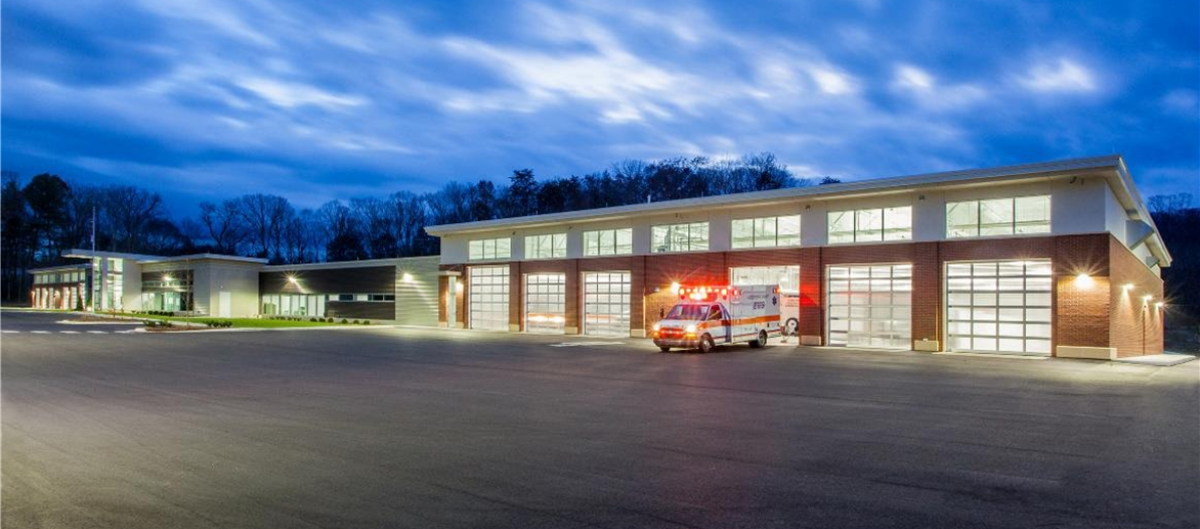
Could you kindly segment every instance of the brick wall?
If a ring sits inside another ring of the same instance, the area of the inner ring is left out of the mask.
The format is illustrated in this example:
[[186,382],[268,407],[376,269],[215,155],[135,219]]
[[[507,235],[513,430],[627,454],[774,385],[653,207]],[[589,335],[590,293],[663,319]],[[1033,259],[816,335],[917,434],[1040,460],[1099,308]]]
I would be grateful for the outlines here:
[[[1115,238],[1109,242],[1110,282],[1107,286],[1111,301],[1106,319],[1109,323],[1109,347],[1117,347],[1119,356],[1135,356],[1145,354],[1160,354],[1163,349],[1162,310],[1156,307],[1155,303],[1163,300],[1163,281]],[[1152,300],[1146,302],[1143,298],[1147,295],[1153,296]],[[1133,285],[1129,290],[1124,285]]]
[[[1053,259],[1054,273],[1054,306],[1053,317],[1052,346],[1108,347],[1109,326],[1108,315],[1110,297],[1108,287],[1109,263],[1109,240],[1112,236],[1105,234],[1062,236],[1053,238],[1055,246]],[[1086,274],[1092,278],[1091,284],[1082,284],[1075,278],[1081,274]]]

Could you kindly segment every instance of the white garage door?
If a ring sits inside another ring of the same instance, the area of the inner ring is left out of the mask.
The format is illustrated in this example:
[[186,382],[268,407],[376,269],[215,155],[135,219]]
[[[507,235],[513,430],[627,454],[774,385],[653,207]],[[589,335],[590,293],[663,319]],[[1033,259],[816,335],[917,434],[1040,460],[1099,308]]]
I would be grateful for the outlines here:
[[502,266],[469,267],[469,324],[471,329],[500,330],[508,330],[509,290],[509,268],[506,264]]
[[1052,266],[1049,260],[961,263],[948,263],[946,273],[948,347],[952,351],[1048,355],[1050,350]]
[[588,272],[583,274],[584,310],[584,334],[598,336],[630,337],[630,308],[631,274],[627,271],[616,272]]
[[828,345],[880,348],[911,349],[912,266],[907,264],[886,265],[832,266],[828,268]]
[[525,328],[527,332],[536,333],[546,333],[563,334],[565,327],[565,292],[566,288],[565,274],[547,273],[525,275]]

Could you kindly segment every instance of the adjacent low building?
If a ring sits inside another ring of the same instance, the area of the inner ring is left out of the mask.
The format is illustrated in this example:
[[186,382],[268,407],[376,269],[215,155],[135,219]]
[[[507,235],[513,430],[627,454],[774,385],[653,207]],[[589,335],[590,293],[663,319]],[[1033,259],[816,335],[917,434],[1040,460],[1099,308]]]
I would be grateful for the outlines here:
[[797,304],[790,323],[805,344],[911,350],[1109,358],[1162,352],[1163,285],[1159,272],[1172,261],[1121,158],[1113,156],[718,196],[431,227],[426,231],[442,240],[439,325],[501,331],[642,337],[675,301],[679,285],[774,283]]
[[168,257],[74,249],[63,255],[70,258],[87,259],[90,263],[33,270],[34,282],[31,298],[33,307],[71,310],[80,307],[103,312],[165,311],[178,314],[220,317],[295,316],[368,320],[432,326],[436,325],[438,256],[312,264],[268,266],[264,259],[212,254],[200,254]]

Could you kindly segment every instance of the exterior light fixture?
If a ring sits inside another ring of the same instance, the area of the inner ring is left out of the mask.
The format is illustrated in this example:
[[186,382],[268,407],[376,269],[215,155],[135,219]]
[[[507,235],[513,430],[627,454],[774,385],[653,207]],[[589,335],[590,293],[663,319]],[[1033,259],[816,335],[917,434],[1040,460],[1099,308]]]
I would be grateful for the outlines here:
[[1155,307],[1158,309],[1161,309],[1165,307],[1165,303],[1160,301],[1155,303]]
[[173,281],[173,277],[169,274],[165,274],[162,276],[162,280],[166,282]]
[[1153,300],[1153,296],[1151,295],[1147,295],[1143,296],[1143,301],[1146,303],[1148,303]]
[[1128,283],[1123,285],[1123,289],[1127,291],[1129,291],[1133,290],[1135,286],[1131,283]]
[[287,275],[287,281],[292,284],[298,284],[298,280],[295,276],[291,275]]
[[678,282],[672,282],[670,286],[671,291],[673,295],[677,295],[679,293],[681,286]]
[[402,281],[405,283],[410,283],[414,282],[414,278],[411,273],[406,272],[402,274]]
[[1089,274],[1085,273],[1079,273],[1075,278],[1075,283],[1078,287],[1083,288],[1091,288],[1094,284],[1094,280]]

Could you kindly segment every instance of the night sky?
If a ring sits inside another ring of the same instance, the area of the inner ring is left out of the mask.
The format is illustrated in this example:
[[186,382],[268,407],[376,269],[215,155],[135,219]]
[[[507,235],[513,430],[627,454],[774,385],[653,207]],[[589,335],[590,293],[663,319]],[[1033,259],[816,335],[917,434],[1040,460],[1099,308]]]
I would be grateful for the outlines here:
[[325,2],[292,0],[168,1],[6,0],[3,4],[2,165],[26,178],[50,171],[77,182],[137,184],[162,192],[178,216],[194,214],[196,201],[259,192],[282,194],[301,206],[316,206],[328,200],[434,190],[449,180],[505,179],[514,168],[530,167],[541,178],[598,171],[621,159],[703,155],[718,158],[770,150],[798,176],[831,175],[848,180],[1116,153],[1123,154],[1144,195],[1200,191],[1200,33],[1197,1],[983,2],[858,1],[854,2]]

